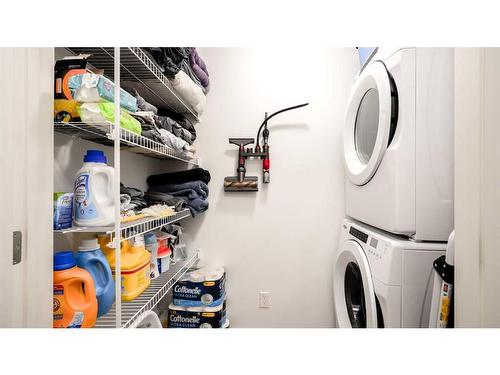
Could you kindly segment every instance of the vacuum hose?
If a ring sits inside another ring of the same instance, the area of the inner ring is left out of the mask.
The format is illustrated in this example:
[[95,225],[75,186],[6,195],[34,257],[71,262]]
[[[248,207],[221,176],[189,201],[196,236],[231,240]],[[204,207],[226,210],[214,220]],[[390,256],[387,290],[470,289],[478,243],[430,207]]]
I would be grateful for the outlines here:
[[256,147],[260,147],[260,134],[263,127],[271,118],[281,113],[292,110],[296,109],[309,105],[309,103],[306,103],[302,104],[286,108],[278,111],[272,114],[263,121],[258,130],[256,141]]

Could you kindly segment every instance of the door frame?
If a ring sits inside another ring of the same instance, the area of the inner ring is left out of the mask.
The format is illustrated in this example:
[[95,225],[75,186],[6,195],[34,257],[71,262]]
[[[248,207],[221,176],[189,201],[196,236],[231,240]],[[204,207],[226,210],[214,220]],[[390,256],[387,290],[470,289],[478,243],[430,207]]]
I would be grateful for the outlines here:
[[[2,306],[0,310],[0,327],[52,327],[52,264],[53,242],[52,219],[53,206],[52,202],[53,188],[53,84],[54,48],[0,48],[0,78],[3,84],[0,103],[0,150],[4,180],[2,195],[2,207],[3,213],[0,217],[1,236],[0,273]],[[21,260],[18,264],[13,264],[13,231],[20,231],[22,235]]]
[[498,93],[500,89],[500,48],[455,48],[455,289],[455,327],[500,327],[500,295],[497,291],[497,286],[500,280],[500,252],[498,248],[500,241],[500,196],[499,192],[500,180],[500,148],[498,144],[500,137],[500,128],[498,124]]

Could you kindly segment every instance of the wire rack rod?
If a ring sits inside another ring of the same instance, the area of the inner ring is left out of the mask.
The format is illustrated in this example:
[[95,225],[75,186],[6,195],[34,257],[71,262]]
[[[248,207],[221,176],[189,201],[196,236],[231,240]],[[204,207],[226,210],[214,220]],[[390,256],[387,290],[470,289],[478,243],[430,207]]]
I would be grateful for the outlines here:
[[[173,215],[165,217],[157,218],[147,218],[134,221],[129,224],[127,223],[122,224],[121,233],[121,239],[122,241],[130,239],[135,236],[147,233],[154,230],[159,229],[166,225],[179,221],[192,215],[191,214],[189,209],[184,209],[184,210],[177,212]],[[113,235],[111,231],[111,236]]]
[[[174,223],[191,216],[190,209],[184,209],[184,210],[177,212],[173,215],[159,218],[153,218],[149,217],[127,223],[123,223],[121,226],[121,239],[122,241],[130,239],[135,236],[159,229],[166,225]],[[77,226],[60,230],[56,230],[53,232],[63,234],[79,232],[82,233],[104,233],[109,234],[111,240],[114,238],[113,233],[115,229],[114,226],[96,227],[80,227]]]
[[[142,294],[132,301],[126,302],[122,300],[122,324],[122,328],[135,328],[141,320],[145,313],[154,309],[160,300],[165,297],[176,281],[180,279],[191,267],[195,265],[199,258],[199,251],[196,251],[189,259],[173,264],[167,272],[163,273],[157,278],[151,281],[150,285]],[[112,308],[108,313],[97,320],[95,328],[115,328],[115,322],[116,312],[114,304]]]

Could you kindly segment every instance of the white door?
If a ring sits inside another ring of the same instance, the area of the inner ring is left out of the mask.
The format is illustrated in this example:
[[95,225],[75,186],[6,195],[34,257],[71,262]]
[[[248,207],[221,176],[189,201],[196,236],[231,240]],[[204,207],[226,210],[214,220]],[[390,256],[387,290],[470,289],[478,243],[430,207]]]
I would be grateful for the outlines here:
[[348,104],[346,115],[344,133],[344,158],[346,173],[351,182],[356,185],[363,185],[370,181],[375,173],[394,134],[397,120],[397,90],[383,63],[379,61],[373,61],[368,64],[355,81]]
[[[0,221],[0,327],[51,327],[52,292],[52,186],[53,172],[52,127],[53,67],[54,61],[52,48],[0,48],[0,80],[2,89],[0,93],[0,158],[2,186],[2,198]],[[13,250],[15,231],[20,238],[20,257],[14,261]]]
[[361,246],[356,242],[352,240],[346,240],[338,251],[335,262],[334,271],[334,302],[338,323],[340,328],[377,328],[377,309],[375,293],[371,274],[367,258]]

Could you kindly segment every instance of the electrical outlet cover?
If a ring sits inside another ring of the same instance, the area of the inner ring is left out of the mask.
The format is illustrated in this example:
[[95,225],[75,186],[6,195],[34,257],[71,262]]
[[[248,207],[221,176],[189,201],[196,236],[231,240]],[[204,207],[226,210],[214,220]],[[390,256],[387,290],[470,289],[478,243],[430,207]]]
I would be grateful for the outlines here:
[[271,293],[269,292],[265,292],[261,291],[259,294],[259,307],[262,308],[270,308],[271,306]]

